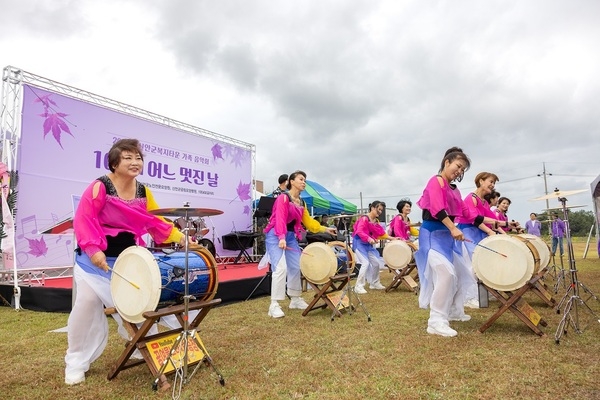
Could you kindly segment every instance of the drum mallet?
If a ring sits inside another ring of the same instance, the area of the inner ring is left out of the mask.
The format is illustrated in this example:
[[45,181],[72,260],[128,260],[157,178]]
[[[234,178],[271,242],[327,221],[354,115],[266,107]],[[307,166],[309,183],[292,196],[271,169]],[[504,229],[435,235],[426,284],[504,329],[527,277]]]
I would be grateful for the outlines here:
[[121,278],[130,284],[137,289],[140,289],[140,286],[133,282],[116,271],[109,266],[108,265],[108,269]]
[[506,258],[507,258],[507,255],[506,255],[488,247],[480,244],[479,243],[475,243],[471,240],[467,239],[465,239],[466,242],[473,243],[478,246],[483,248],[487,250],[498,254]]

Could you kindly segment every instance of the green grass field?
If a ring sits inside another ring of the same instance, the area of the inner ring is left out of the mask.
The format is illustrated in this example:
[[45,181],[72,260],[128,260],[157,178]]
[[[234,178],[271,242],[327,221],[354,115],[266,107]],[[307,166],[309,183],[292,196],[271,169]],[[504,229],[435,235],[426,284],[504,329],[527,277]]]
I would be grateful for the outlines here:
[[[532,306],[549,324],[541,330],[547,335],[540,338],[511,313],[506,311],[483,335],[477,330],[497,310],[498,302],[491,302],[489,308],[466,311],[472,316],[472,321],[451,323],[460,334],[455,339],[429,335],[425,332],[428,311],[417,308],[417,296],[403,288],[391,292],[373,291],[360,296],[372,318],[370,323],[360,307],[353,315],[345,314],[331,323],[329,311],[314,311],[302,318],[300,310],[286,310],[286,318],[274,320],[267,316],[269,297],[213,308],[201,325],[200,335],[225,379],[226,385],[221,388],[213,371],[203,366],[180,391],[183,399],[600,399],[599,367],[600,341],[600,324],[593,315],[578,307],[577,326],[585,330],[577,334],[571,324],[558,345],[553,340],[561,316],[530,292],[525,297]],[[143,399],[172,398],[172,391],[154,392],[151,388],[153,377],[144,365],[121,372],[112,382],[105,378],[122,350],[124,343],[116,333],[116,326],[111,318],[111,334],[106,352],[91,366],[84,384],[68,388],[64,383],[64,355],[67,344],[66,334],[48,332],[66,325],[68,315],[36,312],[0,307],[0,353],[2,357],[2,399]],[[582,260],[584,241],[574,244],[580,280],[596,294],[600,294],[600,261],[594,249]],[[581,296],[596,314],[600,316],[600,302],[586,295]],[[389,272],[382,272],[382,282],[386,284],[393,278]],[[558,302],[565,292],[562,287],[555,297]],[[314,292],[308,291],[303,296],[308,301]]]

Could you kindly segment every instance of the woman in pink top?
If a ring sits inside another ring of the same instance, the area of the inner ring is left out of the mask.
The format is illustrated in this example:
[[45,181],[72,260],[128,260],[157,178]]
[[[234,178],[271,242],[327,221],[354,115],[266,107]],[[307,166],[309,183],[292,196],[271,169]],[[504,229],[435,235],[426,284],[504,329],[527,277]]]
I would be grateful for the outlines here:
[[412,202],[407,197],[406,199],[402,199],[398,202],[397,207],[399,214],[394,217],[390,223],[389,228],[389,235],[394,237],[398,237],[404,240],[410,240],[410,220],[408,216],[411,212]]
[[380,269],[384,269],[384,261],[378,251],[373,245],[379,240],[395,240],[399,238],[389,236],[379,222],[378,218],[385,209],[385,203],[377,200],[369,204],[369,212],[365,215],[359,217],[356,221],[353,227],[353,234],[352,249],[354,250],[357,261],[361,266],[355,285],[355,292],[359,294],[366,294],[365,283],[369,282],[369,288],[377,290],[382,290],[386,288],[380,283]]
[[421,308],[430,308],[427,333],[449,337],[457,336],[457,332],[449,326],[449,321],[469,321],[470,317],[464,314],[464,287],[473,280],[472,274],[467,267],[460,262],[453,251],[455,240],[464,241],[464,233],[454,225],[455,218],[469,214],[457,188],[452,182],[461,181],[465,171],[470,167],[470,161],[460,148],[454,147],[447,150],[441,163],[439,174],[432,177],[428,182],[417,204],[422,210],[423,221],[419,234],[419,249],[415,254],[420,281],[419,304]]
[[[143,169],[143,157],[139,142],[135,139],[121,139],[114,143],[108,154],[108,163],[111,172],[93,181],[83,193],[74,218],[74,230],[78,245],[74,268],[73,277],[77,290],[74,304],[68,320],[68,347],[66,355],[65,383],[71,385],[83,382],[91,363],[101,355],[107,343],[108,335],[108,324],[103,307],[114,307],[110,289],[111,269],[118,255],[129,246],[145,244],[141,237],[149,232],[156,243],[174,242],[185,246],[185,236],[171,224],[160,218],[151,214],[149,210],[158,208],[150,190],[135,179]],[[119,331],[125,339],[130,339],[122,326],[120,316],[112,314],[119,324]]]
[[287,292],[291,299],[289,309],[304,309],[309,306],[301,297],[302,290],[301,286],[300,257],[302,251],[298,244],[298,240],[304,232],[302,225],[312,233],[326,232],[336,235],[336,228],[323,226],[309,215],[304,202],[300,197],[301,192],[305,189],[306,174],[302,171],[297,171],[290,174],[287,185],[288,191],[284,192],[277,197],[274,204],[271,217],[265,229],[265,242],[267,254],[270,261],[272,270],[271,299],[268,315],[274,318],[280,318],[285,316],[278,302],[285,299],[287,282]]

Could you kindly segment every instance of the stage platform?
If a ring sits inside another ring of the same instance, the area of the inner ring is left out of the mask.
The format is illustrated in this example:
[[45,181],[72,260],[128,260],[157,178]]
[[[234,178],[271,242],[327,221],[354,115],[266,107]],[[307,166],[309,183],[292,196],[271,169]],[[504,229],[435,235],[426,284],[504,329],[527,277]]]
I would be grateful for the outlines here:
[[[245,263],[231,264],[217,264],[218,278],[218,286],[215,298],[220,298],[223,304],[246,300],[252,292],[252,298],[270,294],[271,278],[267,276],[268,268],[258,270],[258,263]],[[32,278],[20,279],[21,296],[20,300],[22,308],[27,310],[53,312],[70,312],[72,304],[72,276],[46,277],[40,280],[39,273]],[[8,302],[13,301],[13,295],[14,285],[1,282],[0,287],[0,295]],[[1,306],[9,306],[0,297]]]

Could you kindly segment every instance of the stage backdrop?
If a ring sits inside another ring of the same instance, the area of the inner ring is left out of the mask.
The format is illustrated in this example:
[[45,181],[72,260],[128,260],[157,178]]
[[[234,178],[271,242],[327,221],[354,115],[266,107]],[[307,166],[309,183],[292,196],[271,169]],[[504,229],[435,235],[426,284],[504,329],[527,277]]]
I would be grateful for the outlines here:
[[235,230],[240,231],[251,230],[252,174],[252,157],[251,150],[139,118],[29,85],[23,85],[22,130],[17,169],[19,178],[15,232],[16,267],[20,269],[36,269],[48,267],[73,265],[74,235],[41,234],[44,230],[73,215],[73,196],[79,196],[92,180],[108,172],[107,153],[114,142],[122,138],[137,138],[143,143],[144,157],[144,172],[138,179],[149,186],[161,208],[183,207],[186,202],[193,208],[210,208],[222,210],[223,215],[203,218],[210,232],[204,237],[213,241],[219,255],[234,255],[238,253],[221,249],[221,236]]

